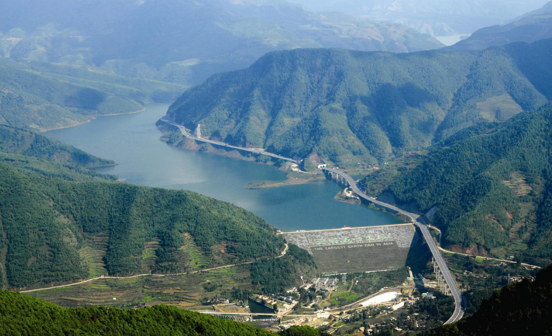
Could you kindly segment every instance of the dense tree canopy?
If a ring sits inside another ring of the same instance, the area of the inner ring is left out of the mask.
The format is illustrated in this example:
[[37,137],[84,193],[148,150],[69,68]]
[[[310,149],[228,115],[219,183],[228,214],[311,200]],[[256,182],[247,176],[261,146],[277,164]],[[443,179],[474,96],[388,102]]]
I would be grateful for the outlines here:
[[[275,229],[255,215],[233,205],[190,192],[141,187],[113,181],[113,177],[92,172],[85,168],[112,163],[106,160],[96,158],[74,148],[34,133],[0,125],[0,288],[22,288],[77,280],[103,275],[130,275],[140,273],[174,273],[279,256],[284,249],[284,239],[275,235]],[[315,266],[309,254],[295,247],[290,247],[289,255],[280,259],[268,259],[253,265],[254,285],[259,285],[266,292],[273,292],[288,286],[295,286],[301,274],[310,273]],[[275,275],[268,284],[260,281],[264,277],[271,276],[283,267],[295,270]],[[277,265],[276,269],[265,269],[265,263]]]
[[538,273],[535,282],[525,278],[522,282],[505,287],[500,291],[495,292],[488,300],[484,300],[479,309],[475,314],[458,323],[441,327],[423,334],[427,336],[441,336],[510,335],[552,335],[552,265]]
[[[461,132],[436,146],[415,168],[404,171],[393,178],[384,194],[391,194],[399,204],[416,204],[422,213],[428,213],[429,220],[444,230],[444,243],[461,245],[465,247],[479,247],[481,253],[491,253],[501,257],[512,255],[548,265],[552,251],[550,236],[552,232],[550,199],[552,162],[551,152],[552,148],[552,105],[538,111],[519,115],[504,123],[483,125]],[[363,183],[368,185],[379,178],[367,177]]]
[[406,152],[426,147],[472,125],[483,122],[502,122],[521,112],[538,108],[552,98],[552,86],[549,79],[552,66],[546,57],[552,52],[552,39],[530,44],[514,44],[507,47],[470,52],[452,52],[438,51],[411,53],[406,55],[326,49],[309,49],[275,52],[265,55],[248,69],[213,76],[204,83],[185,92],[169,109],[168,118],[193,130],[200,124],[203,136],[241,146],[264,148],[276,153],[305,160],[305,169],[313,168],[312,161],[321,160],[345,167],[357,166],[359,162],[382,163]]

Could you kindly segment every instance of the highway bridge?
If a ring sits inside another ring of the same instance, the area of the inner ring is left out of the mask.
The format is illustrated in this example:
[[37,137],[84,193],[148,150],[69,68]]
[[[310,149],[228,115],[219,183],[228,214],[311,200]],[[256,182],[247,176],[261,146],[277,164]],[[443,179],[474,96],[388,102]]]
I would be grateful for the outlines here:
[[462,297],[459,289],[448,267],[426,225],[419,221],[419,215],[409,212],[387,203],[379,201],[376,198],[367,196],[359,189],[356,181],[350,176],[343,171],[337,169],[325,168],[320,168],[325,172],[338,176],[351,187],[352,190],[361,198],[368,202],[388,210],[394,213],[398,213],[411,219],[414,224],[420,229],[424,239],[429,247],[435,261],[441,272],[455,302],[455,309],[452,316],[450,318],[445,324],[453,323],[458,321],[463,317],[464,311],[462,304]]
[[161,121],[165,123],[173,126],[178,128],[184,137],[200,142],[207,143],[213,145],[236,150],[252,153],[258,155],[263,155],[286,161],[291,162],[299,165],[302,161],[289,158],[276,154],[268,152],[262,148],[250,148],[235,146],[223,142],[202,138],[200,138],[193,135],[183,126],[167,119],[162,117]]

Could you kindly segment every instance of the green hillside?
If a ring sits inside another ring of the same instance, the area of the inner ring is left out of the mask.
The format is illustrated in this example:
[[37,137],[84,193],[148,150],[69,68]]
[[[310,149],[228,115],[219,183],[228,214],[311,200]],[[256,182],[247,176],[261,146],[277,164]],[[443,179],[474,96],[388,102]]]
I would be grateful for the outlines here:
[[[243,262],[280,255],[284,248],[284,239],[274,235],[276,230],[261,219],[238,207],[190,192],[148,188],[113,181],[113,177],[92,172],[89,168],[112,163],[111,161],[96,158],[76,149],[32,132],[0,125],[0,288],[28,288],[78,280],[103,275],[127,275],[149,273],[175,273]],[[268,292],[295,286],[300,275],[309,273],[316,267],[307,253],[291,246],[288,255],[272,262],[273,267],[253,264],[251,285]],[[284,266],[287,273],[271,278],[271,282],[259,281]]]
[[482,255],[488,254],[503,258],[512,255],[518,259],[547,265],[551,262],[552,248],[551,194],[552,186],[552,159],[550,155],[552,147],[552,105],[538,111],[521,114],[502,124],[487,124],[468,129],[441,143],[426,156],[408,168],[390,173],[385,170],[367,177],[362,183],[369,189],[374,185],[388,185],[382,196],[425,213],[432,223],[444,230],[444,244]]
[[[96,335],[100,336],[109,335],[164,335],[205,336],[247,336],[251,335],[260,336],[278,335],[277,334],[236,322],[169,306],[159,306],[130,310],[96,307],[90,307],[73,309],[60,307],[53,304],[16,293],[5,291],[0,291],[0,326],[0,335]],[[286,336],[322,336],[327,334],[308,327],[294,327],[278,334]]]
[[135,112],[143,109],[144,104],[157,100],[165,100],[173,98],[183,90],[183,86],[144,80],[133,80],[119,76],[87,68],[39,63],[26,63],[0,58],[0,124],[5,124],[17,127],[27,127],[37,130],[42,130],[72,126],[88,121],[93,117],[104,115]]
[[12,127],[5,125],[0,125],[0,152],[7,154],[17,154],[34,158],[76,166],[81,166],[87,168],[92,168],[109,165],[114,165],[113,161],[95,157],[80,150],[45,136],[26,130]]
[[112,161],[95,157],[73,147],[66,145],[55,140],[23,129],[15,128],[5,125],[0,125],[0,161],[15,167],[36,173],[51,177],[56,177],[72,181],[111,180],[117,179],[112,176],[98,173],[89,169],[116,164]]
[[552,313],[552,267],[548,267],[538,273],[534,281],[526,279],[519,283],[507,286],[500,291],[495,292],[489,299],[484,301],[477,312],[461,322],[441,327],[422,334],[428,336],[466,336],[487,335],[492,336],[497,335],[550,335],[552,330],[552,321],[550,317]]
[[265,148],[274,153],[306,160],[306,169],[319,160],[350,168],[360,162],[381,163],[410,151],[424,148],[465,128],[481,122],[504,121],[524,110],[532,110],[546,103],[552,96],[551,83],[546,79],[552,64],[543,60],[552,52],[552,39],[532,44],[516,44],[501,48],[472,52],[453,52],[433,51],[400,55],[383,53],[319,49],[307,49],[270,53],[245,70],[215,75],[204,83],[185,92],[169,109],[166,117],[193,130],[201,123],[202,136],[241,146]]
[[118,0],[107,1],[89,0],[74,1],[60,0],[39,1],[35,0],[21,0],[16,3],[10,0],[0,0],[0,56],[10,58],[98,67],[128,77],[153,79],[182,84],[197,84],[216,72],[240,69],[248,66],[265,53],[276,50],[311,47],[338,47],[361,50],[380,50],[402,52],[435,49],[443,46],[435,39],[398,24],[366,20],[335,13],[322,15],[313,13],[282,0],[244,1],[216,0],[191,1],[173,0],[152,0],[140,1]]
[[459,42],[448,49],[453,50],[470,50],[483,49],[495,46],[501,46],[515,42],[526,42],[530,43],[540,40],[552,38],[552,1],[540,9],[526,15],[513,22],[503,25],[498,25],[484,28],[477,31],[467,39]]

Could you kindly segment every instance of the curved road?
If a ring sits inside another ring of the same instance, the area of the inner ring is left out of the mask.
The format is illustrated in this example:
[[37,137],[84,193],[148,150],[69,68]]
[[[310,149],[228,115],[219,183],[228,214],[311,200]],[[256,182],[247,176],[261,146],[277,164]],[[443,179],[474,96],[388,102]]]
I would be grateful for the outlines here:
[[268,152],[261,148],[248,148],[235,146],[222,142],[201,138],[195,137],[188,132],[185,127],[181,125],[164,118],[159,119],[165,123],[173,126],[178,128],[181,132],[184,137],[189,138],[196,141],[207,143],[214,145],[237,150],[242,151],[248,152],[259,155],[264,155],[298,164],[302,163],[300,161],[289,158],[276,154]]
[[[62,285],[47,287],[32,289],[28,290],[20,291],[20,293],[29,293],[53,289],[69,287],[83,284],[103,279],[129,279],[145,277],[165,277],[187,275],[213,271],[216,270],[223,269],[252,264],[258,261],[271,258],[272,257],[261,257],[253,261],[246,262],[235,264],[223,265],[221,266],[193,271],[178,273],[156,274],[146,273],[148,274],[140,274],[129,276],[106,276],[104,275],[97,277],[77,282]],[[278,259],[284,257],[287,253],[289,249],[289,245],[285,242],[285,247],[281,254],[273,258]]]
[[451,292],[455,302],[455,309],[452,316],[450,318],[445,324],[453,323],[458,321],[463,317],[464,311],[462,305],[462,297],[458,287],[448,267],[426,225],[418,221],[420,215],[408,212],[390,204],[379,201],[373,197],[370,197],[364,194],[359,188],[355,180],[343,171],[327,168],[321,168],[325,171],[336,174],[343,178],[357,195],[367,201],[381,207],[389,210],[395,213],[399,213],[410,218],[415,225],[419,228],[422,233],[424,239],[429,247],[432,254]]

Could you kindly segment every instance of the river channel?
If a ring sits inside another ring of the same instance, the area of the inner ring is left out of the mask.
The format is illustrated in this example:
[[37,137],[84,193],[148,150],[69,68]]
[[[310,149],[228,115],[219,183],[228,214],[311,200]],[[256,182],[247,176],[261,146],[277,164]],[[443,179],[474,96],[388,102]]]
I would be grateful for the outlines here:
[[282,181],[286,178],[284,173],[272,167],[216,155],[173,148],[160,140],[161,134],[155,126],[155,122],[166,114],[168,104],[151,104],[142,113],[99,118],[81,126],[48,132],[47,135],[74,146],[96,156],[114,160],[118,166],[99,169],[102,172],[115,175],[127,182],[145,186],[190,190],[199,193],[240,206],[263,218],[276,227],[286,231],[337,228],[347,226],[365,226],[400,223],[400,221],[391,215],[361,206],[335,201],[334,197],[340,188],[334,183],[327,181],[265,189],[245,189],[244,186],[255,181],[265,180]]

